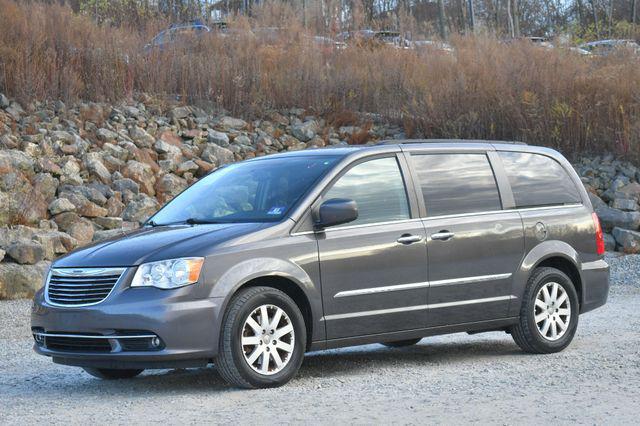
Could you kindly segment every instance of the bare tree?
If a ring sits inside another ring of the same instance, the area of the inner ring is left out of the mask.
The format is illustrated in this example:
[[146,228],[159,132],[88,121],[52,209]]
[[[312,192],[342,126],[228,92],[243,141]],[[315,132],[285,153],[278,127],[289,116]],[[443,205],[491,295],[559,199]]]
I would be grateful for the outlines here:
[[519,4],[518,0],[510,0],[512,3],[511,12],[512,10],[512,17],[514,33],[515,37],[519,37],[520,35],[520,30],[519,9]]
[[446,23],[446,17],[445,13],[444,0],[437,0],[438,10],[438,23],[440,36],[443,40],[447,40],[448,37]]
[[468,0],[468,8],[469,26],[472,32],[475,32],[475,15],[474,4],[473,0]]
[[507,16],[508,24],[508,28],[510,37],[513,38],[515,37],[513,21],[513,18],[511,8],[512,4],[511,0],[507,0],[506,5]]
[[637,12],[637,0],[632,0],[631,3],[631,17],[630,21],[634,24],[638,23],[637,22],[636,20]]

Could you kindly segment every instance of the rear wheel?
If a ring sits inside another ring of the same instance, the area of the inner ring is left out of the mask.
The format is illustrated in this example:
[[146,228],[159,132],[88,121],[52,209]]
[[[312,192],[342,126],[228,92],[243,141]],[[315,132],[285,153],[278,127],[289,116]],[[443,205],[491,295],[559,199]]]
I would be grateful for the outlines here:
[[381,344],[388,347],[392,348],[396,348],[410,346],[417,344],[422,339],[418,338],[415,338],[417,339],[410,339],[397,341],[389,342],[382,342]]
[[217,367],[223,378],[232,385],[245,388],[260,388],[280,386],[288,382],[297,372],[302,362],[306,345],[306,330],[303,316],[295,302],[283,292],[269,287],[253,287],[241,291],[232,299],[224,316],[217,360]]
[[141,369],[114,369],[92,368],[85,367],[84,370],[89,374],[95,377],[106,380],[127,379],[132,378],[137,376],[145,370]]
[[578,323],[579,305],[578,297],[573,283],[569,277],[560,270],[549,267],[535,269],[528,282],[521,307],[519,323],[511,328],[511,334],[516,343],[526,352],[535,353],[548,353],[559,352],[568,346],[574,337]]

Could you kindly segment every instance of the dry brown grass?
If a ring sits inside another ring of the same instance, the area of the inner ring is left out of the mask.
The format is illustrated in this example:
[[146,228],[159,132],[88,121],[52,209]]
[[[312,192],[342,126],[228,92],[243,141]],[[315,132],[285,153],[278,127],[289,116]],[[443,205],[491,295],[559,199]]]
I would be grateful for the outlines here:
[[[329,122],[345,125],[358,120],[353,112],[371,112],[402,123],[410,136],[498,139],[517,139],[558,148],[569,154],[591,151],[610,151],[636,159],[640,158],[640,63],[635,57],[584,58],[562,50],[547,50],[524,44],[502,44],[490,38],[457,38],[452,41],[456,49],[456,55],[442,55],[382,48],[352,48],[336,51],[326,51],[309,43],[297,25],[288,23],[291,28],[289,38],[276,45],[266,45],[251,37],[206,37],[193,42],[190,48],[143,54],[143,45],[153,37],[154,29],[144,32],[96,25],[86,17],[75,16],[66,8],[31,3],[27,5],[9,0],[0,0],[0,90],[25,102],[35,99],[54,98],[58,99],[117,100],[142,92],[160,96],[180,96],[188,102],[202,100],[222,106],[234,114],[249,116],[271,108],[301,107],[327,116]],[[265,14],[264,21],[252,25],[272,24],[274,14]],[[234,27],[247,27],[249,22],[236,19]]]

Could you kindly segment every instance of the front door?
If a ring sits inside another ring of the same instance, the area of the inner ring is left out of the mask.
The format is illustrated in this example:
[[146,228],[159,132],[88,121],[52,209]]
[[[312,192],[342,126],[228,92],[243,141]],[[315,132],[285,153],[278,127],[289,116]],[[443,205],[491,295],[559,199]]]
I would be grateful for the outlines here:
[[524,250],[524,242],[522,220],[517,212],[503,209],[492,167],[486,154],[481,153],[432,154],[412,154],[411,159],[418,176],[427,214],[424,223],[427,233],[428,266],[429,270],[428,323],[429,327],[466,323],[503,318],[507,316],[510,302],[514,297],[511,293],[513,276],[520,264]]
[[323,200],[335,198],[347,198],[355,200],[358,206],[359,216],[357,220],[347,224],[329,228],[317,235],[318,240],[323,300],[327,335],[327,339],[335,339],[413,329],[424,328],[426,319],[427,283],[426,242],[424,227],[419,218],[412,218],[405,182],[396,155],[366,160],[353,166],[344,173],[323,196]]

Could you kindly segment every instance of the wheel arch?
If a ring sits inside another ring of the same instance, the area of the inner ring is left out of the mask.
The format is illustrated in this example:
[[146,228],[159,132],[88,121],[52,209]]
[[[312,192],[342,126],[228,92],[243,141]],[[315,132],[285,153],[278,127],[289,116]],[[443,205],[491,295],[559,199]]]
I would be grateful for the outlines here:
[[222,318],[231,300],[240,290],[251,287],[264,286],[277,289],[288,295],[297,305],[303,316],[307,333],[307,351],[313,342],[324,338],[324,330],[321,326],[322,308],[320,291],[306,272],[299,267],[279,259],[255,259],[237,265],[224,274],[214,288],[214,297],[219,294],[223,299],[220,308],[220,319],[215,337],[220,338]]
[[531,274],[536,268],[546,266],[556,268],[567,274],[574,284],[578,295],[580,305],[584,303],[583,281],[580,270],[581,261],[579,255],[573,247],[563,241],[553,240],[549,240],[541,243],[532,248],[523,259],[519,268],[514,275],[513,290],[513,294],[518,299],[518,303],[512,303],[510,310],[510,314],[516,316],[519,314],[520,306],[527,283]]

